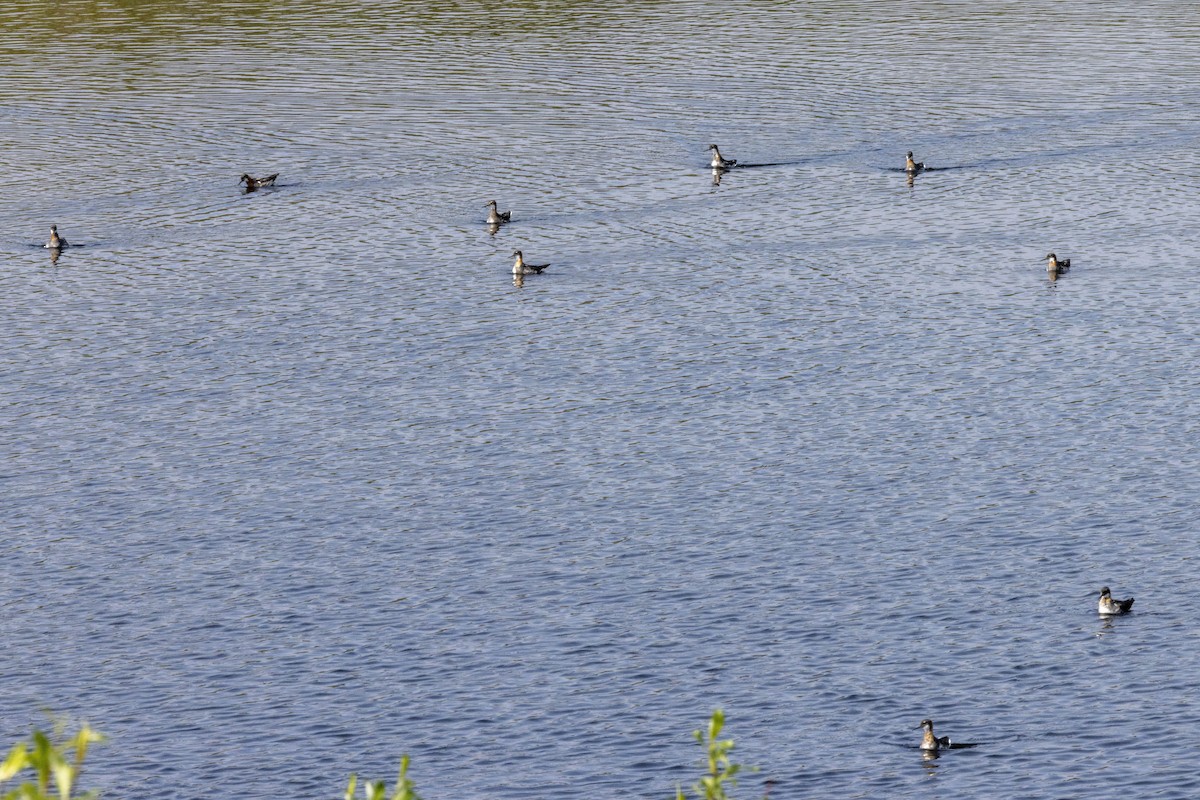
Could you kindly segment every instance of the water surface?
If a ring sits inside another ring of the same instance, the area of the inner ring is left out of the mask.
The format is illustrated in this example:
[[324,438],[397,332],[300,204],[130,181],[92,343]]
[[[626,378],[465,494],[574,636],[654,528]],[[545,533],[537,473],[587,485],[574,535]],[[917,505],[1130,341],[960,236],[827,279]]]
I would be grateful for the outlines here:
[[[0,12],[1,280],[0,431],[6,539],[0,564],[2,739],[20,738],[47,707],[90,720],[112,738],[90,755],[87,782],[113,796],[338,796],[349,772],[391,777],[402,751],[425,798],[668,797],[700,771],[690,732],[721,705],[741,760],[764,769],[743,779],[743,797],[773,779],[772,797],[1195,796],[1197,654],[1195,579],[1197,380],[1200,61],[1195,14],[1175,3],[475,4],[228,2],[185,9],[171,2],[16,2]],[[925,762],[915,748],[921,718],[981,747]],[[1104,623],[1093,612],[1099,586],[1137,597],[1134,615]],[[711,141],[732,159],[774,166],[730,171],[715,185],[706,166]],[[278,189],[241,194],[240,173],[281,172]],[[510,252],[552,268],[513,286]],[[40,246],[53,222],[74,245],[53,262]],[[942,170],[907,178],[898,170],[908,149]],[[514,219],[492,236],[482,222],[493,197]],[[1053,249],[1076,267],[1048,282],[1042,256]]]

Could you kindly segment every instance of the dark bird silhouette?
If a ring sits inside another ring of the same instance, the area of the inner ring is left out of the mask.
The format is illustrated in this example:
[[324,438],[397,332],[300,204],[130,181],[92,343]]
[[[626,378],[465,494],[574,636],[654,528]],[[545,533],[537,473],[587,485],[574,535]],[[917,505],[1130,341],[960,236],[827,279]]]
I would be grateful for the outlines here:
[[255,178],[247,174],[243,174],[239,180],[239,184],[245,184],[247,193],[263,187],[273,186],[279,174],[276,173],[262,178]]
[[511,211],[507,211],[501,212],[497,210],[497,202],[492,200],[486,205],[490,210],[486,221],[488,224],[495,225],[510,221],[511,217]]
[[58,234],[56,225],[50,225],[50,237],[44,247],[53,250],[59,250],[69,246],[67,240]]
[[714,169],[722,170],[734,167],[737,163],[737,159],[726,159],[722,157],[716,144],[710,144],[708,149],[713,152],[713,156],[710,165]]
[[523,257],[522,251],[516,250],[513,254],[516,259],[512,271],[514,275],[539,274],[543,272],[550,264],[542,264],[538,265],[525,263]]

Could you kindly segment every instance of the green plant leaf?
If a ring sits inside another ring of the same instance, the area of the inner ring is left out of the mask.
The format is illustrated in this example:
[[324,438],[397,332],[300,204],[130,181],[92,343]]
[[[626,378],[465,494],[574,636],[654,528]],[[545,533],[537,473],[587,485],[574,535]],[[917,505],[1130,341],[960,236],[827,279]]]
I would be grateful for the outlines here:
[[710,740],[715,740],[724,726],[725,717],[722,709],[714,709],[710,722],[709,731],[709,736]]
[[49,795],[49,781],[52,763],[56,752],[54,747],[47,736],[40,731],[35,730],[33,734],[33,746],[30,756],[31,763],[37,774],[37,788],[41,795]]
[[70,800],[72,786],[74,782],[75,770],[73,766],[62,759],[61,756],[53,760],[51,767],[55,783],[61,800]]
[[29,766],[29,756],[27,746],[23,741],[14,745],[8,755],[0,765],[0,781],[6,781],[22,770]]
[[80,729],[72,739],[71,744],[74,751],[74,761],[77,766],[81,764],[86,756],[87,750],[91,743],[99,743],[105,741],[105,736],[84,723]]

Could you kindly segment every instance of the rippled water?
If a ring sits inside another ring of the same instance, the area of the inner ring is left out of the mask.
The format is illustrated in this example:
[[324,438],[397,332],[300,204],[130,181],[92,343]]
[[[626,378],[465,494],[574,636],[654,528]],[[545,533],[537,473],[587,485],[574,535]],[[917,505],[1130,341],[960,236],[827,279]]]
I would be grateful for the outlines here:
[[[402,751],[425,798],[668,797],[700,771],[690,731],[721,705],[741,761],[763,767],[743,780],[742,796],[803,797],[1194,797],[1200,656],[1194,626],[1200,393],[1193,362],[1199,317],[1200,21],[1187,4],[996,3],[612,4],[173,3],[115,1],[8,4],[0,13],[0,250],[3,254],[0,425],[6,543],[0,551],[0,737],[13,742],[49,708],[89,719],[112,739],[91,755],[87,782],[114,797],[339,796],[348,772],[390,777]],[[915,749],[923,716],[952,738],[983,743],[929,762]],[[1134,614],[1104,623],[1094,613],[1099,585],[1138,599]],[[706,166],[710,141],[745,164],[714,181]],[[279,188],[242,195],[236,176],[279,171]],[[552,267],[513,286],[510,252]],[[898,168],[907,149],[938,168],[910,182]],[[74,245],[53,262],[41,245],[54,222]],[[493,236],[481,222],[493,197],[514,219]],[[1076,266],[1050,283],[1041,257],[1052,249]]]

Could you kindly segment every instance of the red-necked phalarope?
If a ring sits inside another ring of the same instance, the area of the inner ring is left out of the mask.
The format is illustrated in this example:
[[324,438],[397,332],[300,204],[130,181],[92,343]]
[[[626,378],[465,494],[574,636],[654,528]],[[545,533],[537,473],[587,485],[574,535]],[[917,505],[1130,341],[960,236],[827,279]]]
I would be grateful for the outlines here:
[[486,205],[490,210],[486,221],[488,224],[497,225],[511,220],[511,211],[507,211],[501,212],[497,210],[497,202],[492,200]]
[[1045,257],[1047,260],[1047,272],[1052,275],[1057,275],[1069,270],[1071,263],[1070,259],[1058,259],[1054,253],[1048,253]]
[[928,167],[922,162],[915,162],[914,160],[912,151],[908,151],[906,157],[906,164],[905,171],[911,174],[925,170]]
[[939,738],[934,735],[933,730],[933,721],[929,719],[922,720],[919,727],[924,730],[922,741],[920,746],[922,750],[932,751],[936,751],[943,747],[950,747],[950,738],[947,736]]
[[1100,595],[1098,605],[1098,612],[1102,615],[1110,615],[1123,614],[1129,612],[1134,602],[1134,598],[1130,598],[1123,600],[1115,600],[1111,597],[1109,587],[1105,586],[1100,591]]
[[243,174],[239,180],[239,185],[245,183],[247,192],[273,185],[279,174],[276,173],[262,178],[255,178],[247,174]]
[[710,165],[714,169],[727,169],[731,168],[737,164],[737,159],[726,159],[722,157],[716,144],[710,144],[708,149],[713,152],[713,156]]
[[516,259],[512,271],[514,275],[539,274],[543,272],[550,264],[544,264],[538,265],[524,263],[522,251],[516,250],[513,254]]
[[958,742],[952,743],[949,736],[936,737],[933,732],[933,721],[929,719],[921,720],[920,727],[924,732],[920,749],[929,752],[935,752],[941,749],[959,749],[976,747],[978,743],[966,743]]
[[50,225],[50,236],[48,242],[43,246],[48,249],[57,250],[68,247],[68,243],[66,239],[62,237],[58,234],[56,225]]

